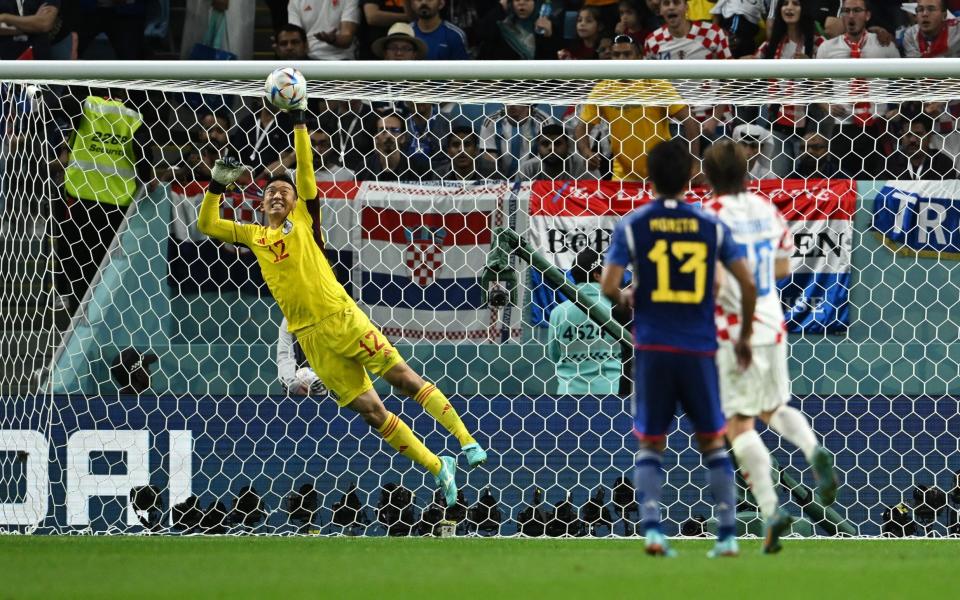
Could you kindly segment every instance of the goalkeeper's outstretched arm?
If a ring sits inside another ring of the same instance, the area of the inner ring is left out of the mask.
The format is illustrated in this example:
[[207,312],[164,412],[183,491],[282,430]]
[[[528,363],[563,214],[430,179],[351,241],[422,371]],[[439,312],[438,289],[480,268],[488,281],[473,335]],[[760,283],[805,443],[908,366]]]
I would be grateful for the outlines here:
[[219,208],[220,198],[228,186],[233,184],[246,168],[235,159],[228,157],[217,160],[211,173],[212,177],[207,190],[204,194],[198,216],[198,228],[200,232],[219,240],[232,243],[237,242],[235,227],[234,223],[219,216]]
[[296,187],[298,195],[304,202],[308,213],[312,219],[313,235],[316,243],[323,250],[325,245],[321,227],[321,217],[316,180],[313,163],[313,150],[309,132],[306,126],[306,113],[303,107],[290,110],[290,115],[294,125],[294,145],[296,157]]
[[290,110],[290,115],[294,125],[294,146],[296,157],[296,186],[299,197],[307,202],[316,200],[318,193],[314,171],[312,145],[306,125],[306,111],[301,109]]

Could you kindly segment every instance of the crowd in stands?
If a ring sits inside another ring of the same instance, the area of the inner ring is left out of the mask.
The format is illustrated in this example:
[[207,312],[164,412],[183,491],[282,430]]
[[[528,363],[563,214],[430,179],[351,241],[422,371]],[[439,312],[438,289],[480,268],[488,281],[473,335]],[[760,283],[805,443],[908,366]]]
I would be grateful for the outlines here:
[[[756,178],[822,177],[925,179],[955,178],[960,164],[960,101],[749,106],[672,104],[657,106],[587,104],[575,107],[312,99],[309,109],[317,179],[329,181],[360,180],[609,179],[634,182],[646,178],[646,153],[659,141],[681,135],[698,154],[720,137],[730,137],[751,151],[750,173]],[[281,60],[476,60],[495,59],[618,60],[749,59],[960,57],[960,0],[921,0],[914,2],[855,0],[462,0],[270,0],[273,58]],[[52,111],[59,130],[54,154],[64,169],[76,147],[71,145],[88,96],[109,96],[137,113],[136,176],[142,184],[204,182],[217,157],[230,153],[254,168],[251,181],[296,167],[286,116],[256,99],[231,96],[72,88],[56,95],[62,105]],[[171,36],[169,0],[82,1],[40,0],[0,0],[0,59],[84,58],[91,43],[103,33],[117,59],[148,58],[155,37]],[[182,59],[198,58],[254,58],[256,0],[204,0],[186,3],[180,46]],[[671,90],[667,81],[599,82],[597,86],[610,85],[641,93]]]

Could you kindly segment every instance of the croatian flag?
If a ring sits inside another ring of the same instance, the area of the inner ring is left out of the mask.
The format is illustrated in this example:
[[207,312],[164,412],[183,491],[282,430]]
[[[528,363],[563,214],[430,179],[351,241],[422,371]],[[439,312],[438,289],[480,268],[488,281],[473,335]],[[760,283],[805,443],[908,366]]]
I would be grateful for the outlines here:
[[787,221],[794,239],[795,251],[791,261],[792,275],[778,282],[788,331],[795,333],[844,333],[849,325],[849,292],[851,283],[850,274],[854,213],[856,205],[856,182],[851,180],[773,180],[761,180],[754,189],[758,193],[769,198],[779,209]]
[[[521,338],[521,311],[515,307],[493,311],[482,302],[481,278],[493,238],[493,228],[502,222],[502,204],[510,192],[506,183],[472,186],[435,186],[364,182],[359,191],[359,227],[354,229],[353,244],[357,253],[353,280],[359,287],[359,305],[392,341],[465,341],[477,343],[499,343]],[[517,306],[523,306],[522,294]]]

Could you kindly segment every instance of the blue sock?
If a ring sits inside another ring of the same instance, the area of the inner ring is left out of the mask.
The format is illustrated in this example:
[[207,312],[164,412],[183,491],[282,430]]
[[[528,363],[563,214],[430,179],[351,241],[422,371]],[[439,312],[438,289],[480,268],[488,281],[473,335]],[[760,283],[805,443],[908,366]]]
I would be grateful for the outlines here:
[[660,503],[664,476],[661,453],[648,449],[642,449],[637,453],[635,468],[635,484],[642,522],[645,533],[650,530],[660,531]]
[[704,456],[705,463],[709,470],[709,485],[714,499],[718,526],[718,539],[722,540],[735,535],[735,512],[736,508],[735,495],[735,482],[732,464],[726,449],[722,448],[707,452]]

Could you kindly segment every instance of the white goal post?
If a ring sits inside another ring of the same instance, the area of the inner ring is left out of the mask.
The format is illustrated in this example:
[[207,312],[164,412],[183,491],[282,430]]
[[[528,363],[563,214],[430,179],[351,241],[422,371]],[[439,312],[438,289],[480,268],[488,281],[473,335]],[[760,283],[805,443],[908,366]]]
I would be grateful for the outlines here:
[[[352,297],[423,377],[440,387],[492,452],[489,464],[462,477],[463,503],[445,515],[434,503],[433,479],[391,451],[357,418],[338,407],[282,348],[281,316],[246,249],[212,242],[196,230],[197,207],[214,157],[227,153],[269,173],[295,168],[282,119],[262,111],[263,79],[282,62],[0,61],[0,298],[0,529],[44,533],[161,531],[428,535],[443,517],[457,521],[461,535],[633,535],[638,521],[629,487],[635,448],[628,395],[620,388],[586,394],[558,394],[565,359],[588,334],[548,323],[560,298],[539,271],[512,255],[502,280],[510,301],[502,308],[488,305],[487,267],[499,227],[513,230],[558,271],[568,272],[584,247],[603,252],[617,220],[652,197],[638,146],[669,136],[691,137],[684,124],[654,109],[669,105],[708,109],[690,117],[699,148],[726,136],[757,149],[750,162],[754,188],[781,208],[794,236],[793,275],[779,283],[789,331],[793,399],[835,456],[843,482],[834,515],[821,522],[804,509],[813,480],[801,455],[769,430],[761,433],[781,467],[781,500],[800,520],[797,535],[960,535],[960,321],[956,309],[960,291],[960,113],[960,59],[861,60],[349,62],[296,62],[308,81],[327,257]],[[664,522],[670,535],[696,535],[711,523],[710,499],[690,431],[680,419],[668,440]],[[131,165],[115,161],[98,185],[77,186],[83,160],[74,142],[90,110],[116,115],[117,139],[103,139],[102,153],[135,151]],[[385,402],[437,451],[454,443],[419,406],[375,383]],[[221,204],[222,217],[257,223],[261,170]],[[847,139],[853,112],[843,107],[868,105],[876,125],[857,141]],[[802,106],[805,120],[786,131],[771,115],[781,106]],[[748,495],[739,508],[742,531],[757,533],[760,525]],[[849,177],[844,156],[869,173],[864,147],[877,163],[871,177]],[[125,181],[136,187],[119,205],[105,197]],[[632,130],[643,113],[655,135]],[[709,198],[705,189],[694,187],[691,201]]]

